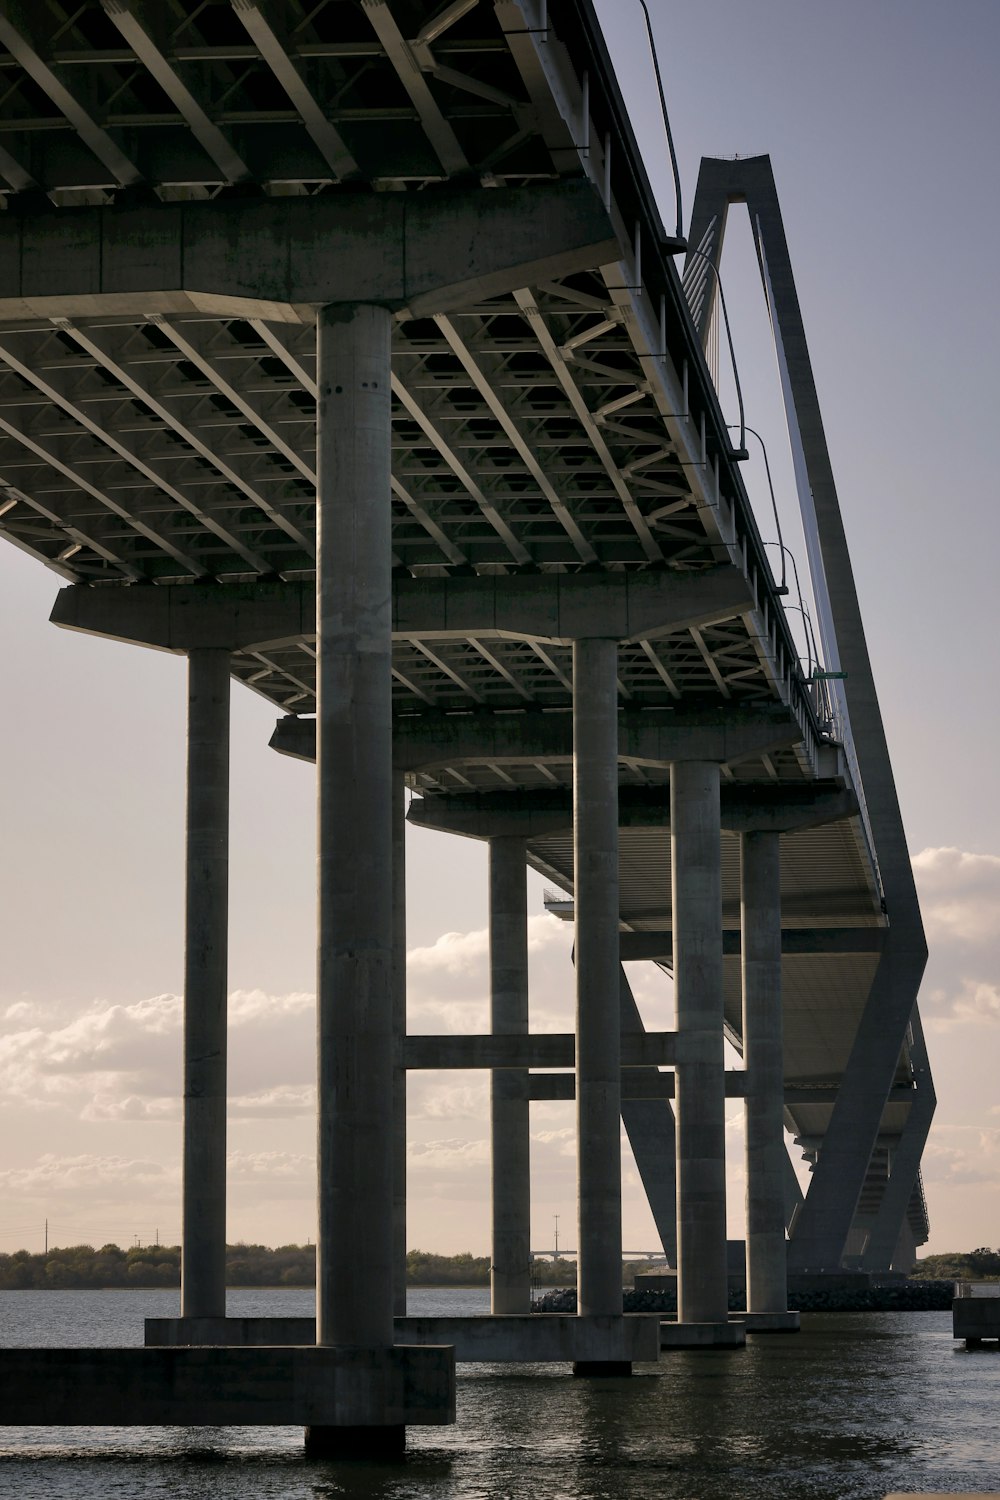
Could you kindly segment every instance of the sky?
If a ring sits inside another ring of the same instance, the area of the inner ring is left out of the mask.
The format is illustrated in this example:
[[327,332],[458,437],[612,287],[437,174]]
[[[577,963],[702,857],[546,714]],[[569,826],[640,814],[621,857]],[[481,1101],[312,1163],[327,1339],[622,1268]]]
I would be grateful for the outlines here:
[[[996,289],[999,8],[993,0],[753,0],[649,0],[681,172],[686,223],[701,155],[771,154],[932,956],[920,1000],[940,1105],[923,1163],[933,1252],[1000,1244],[1000,814],[994,776],[999,694],[991,647],[1000,523],[993,446],[1000,328]],[[60,580],[11,547],[0,547],[0,828],[0,1251],[49,1244],[177,1242],[180,1230],[180,1020],[185,665],[182,659],[59,631],[46,622]],[[233,692],[229,1238],[280,1244],[314,1237],[313,1087],[314,871],[312,768],[267,750],[275,710],[241,687]],[[407,835],[410,1029],[431,1032],[487,1029],[486,866],[483,846],[414,829]],[[486,1077],[456,1074],[410,1078],[409,1245],[448,1253],[489,1249]],[[787,541],[803,566],[775,365],[745,214],[732,211],[722,268],[748,422],[766,438]],[[668,228],[674,224],[673,192],[639,0],[598,0],[618,74]],[[533,1248],[575,1242],[575,1154],[572,1105],[533,1105]],[[568,928],[543,912],[541,881],[530,877],[532,1021],[538,1031],[571,1028],[573,982]],[[655,1234],[627,1150],[623,1156],[625,1246],[652,1251]],[[651,966],[629,966],[646,1025],[671,1025],[670,981]],[[742,1235],[741,1118],[730,1105],[730,1234]],[[746,472],[765,538],[774,538],[757,457]],[[722,405],[735,416],[731,377],[722,369]]]

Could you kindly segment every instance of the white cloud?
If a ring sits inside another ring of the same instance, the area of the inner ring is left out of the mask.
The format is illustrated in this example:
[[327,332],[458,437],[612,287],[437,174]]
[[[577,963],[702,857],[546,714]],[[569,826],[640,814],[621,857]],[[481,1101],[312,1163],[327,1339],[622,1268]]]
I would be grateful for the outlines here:
[[[180,1117],[182,1082],[182,1001],[177,995],[158,995],[122,1005],[96,1001],[68,1021],[53,1006],[21,1002],[8,1007],[0,1023],[0,1096],[6,1104],[36,1109],[63,1109],[85,1121],[162,1121]],[[314,997],[308,994],[267,995],[260,991],[236,991],[229,997],[230,1109],[236,1117],[275,1117],[312,1112],[314,1099]]]
[[992,1027],[1000,1021],[1000,988],[995,980],[1000,968],[1000,857],[965,852],[953,847],[927,848],[914,857],[913,866],[930,953],[927,977],[921,995],[921,1006],[929,1031],[946,1031],[958,1026]]
[[929,1185],[957,1187],[988,1184],[1000,1188],[1000,1127],[946,1126],[936,1127],[924,1151],[921,1166],[922,1175]]
[[968,853],[952,847],[927,848],[914,856],[912,863],[919,894],[925,926],[930,943],[941,942],[977,945],[996,942],[998,935],[997,913],[1000,908],[1000,856]]
[[235,1151],[227,1154],[227,1178],[230,1184],[237,1185],[266,1181],[272,1186],[277,1182],[292,1183],[312,1187],[315,1179],[315,1159],[312,1155],[271,1150],[255,1152],[249,1151]]
[[928,1030],[945,1031],[962,1024],[1000,1024],[1000,988],[996,984],[964,978],[954,992],[935,990],[930,993],[935,1011],[944,1011],[944,1014],[933,1014],[928,1024]]
[[[428,946],[411,949],[407,961],[408,1012],[410,1031],[424,1033],[488,1032],[490,1011],[489,948],[488,930],[484,928],[465,933],[449,932]],[[565,1030],[571,1023],[574,982],[570,956],[573,934],[572,927],[545,913],[528,918],[529,999],[532,1029],[546,1032]]]
[[142,1097],[136,1094],[121,1095],[101,1089],[85,1102],[80,1112],[80,1119],[88,1121],[180,1121],[183,1106],[180,1098],[172,1096]]
[[470,1167],[480,1169],[489,1164],[489,1143],[485,1138],[473,1139],[455,1137],[451,1138],[426,1141],[412,1141],[408,1143],[407,1158],[409,1167],[418,1171],[464,1171]]
[[101,1202],[121,1194],[123,1190],[131,1192],[166,1186],[173,1188],[179,1180],[179,1170],[149,1159],[87,1154],[65,1157],[46,1152],[29,1166],[0,1171],[0,1193],[17,1194],[20,1198],[47,1202],[59,1197],[73,1196],[87,1202]]
[[444,1080],[446,1075],[426,1073],[410,1073],[407,1084],[407,1115],[410,1120],[470,1119],[482,1123],[489,1115],[489,1077],[485,1071],[477,1074],[471,1073],[461,1075],[464,1081],[456,1083]]
[[312,1115],[315,1109],[316,1093],[315,1085],[280,1085],[254,1094],[231,1095],[228,1101],[228,1114],[230,1119],[245,1121],[264,1119],[291,1118],[304,1115]]
[[311,1023],[315,1015],[315,994],[311,992],[295,992],[277,996],[268,994],[258,989],[250,991],[240,990],[231,992],[228,998],[228,1016],[230,1028],[253,1027],[263,1025],[283,1025],[292,1017],[307,1017]]

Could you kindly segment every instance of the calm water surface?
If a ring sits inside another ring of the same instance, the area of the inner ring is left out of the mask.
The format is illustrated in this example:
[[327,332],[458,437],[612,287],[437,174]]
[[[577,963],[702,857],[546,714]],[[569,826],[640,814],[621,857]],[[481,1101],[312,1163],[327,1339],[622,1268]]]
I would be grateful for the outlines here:
[[[893,1490],[1000,1490],[1000,1354],[989,1349],[969,1354],[952,1340],[950,1313],[804,1315],[801,1335],[752,1338],[745,1351],[671,1354],[625,1381],[574,1381],[564,1367],[459,1366],[457,1426],[410,1431],[408,1457],[396,1466],[306,1461],[299,1428],[180,1429],[0,1428],[0,1496],[33,1500],[163,1500],[331,1500],[344,1495],[366,1500],[502,1500],[538,1495],[548,1500],[866,1500]],[[142,1343],[143,1317],[178,1314],[176,1292],[0,1292],[0,1345],[121,1345]],[[312,1313],[312,1293],[289,1291],[231,1292],[228,1311],[242,1315]],[[411,1293],[411,1311],[424,1314],[486,1311],[485,1291]]]

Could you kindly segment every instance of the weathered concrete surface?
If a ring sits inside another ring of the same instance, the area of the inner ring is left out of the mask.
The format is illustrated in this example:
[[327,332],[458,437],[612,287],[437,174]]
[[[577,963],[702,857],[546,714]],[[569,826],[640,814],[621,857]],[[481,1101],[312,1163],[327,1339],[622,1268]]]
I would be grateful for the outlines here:
[[[491,1196],[491,1312],[495,1314],[529,1314],[531,1309],[530,1192],[530,1132],[528,1074],[525,1070],[492,1070],[490,1081]],[[491,1029],[494,1034],[527,1035],[529,1024],[526,840],[516,837],[489,841],[489,914]]]
[[609,574],[594,573],[399,580],[394,589],[393,630],[398,635],[425,638],[505,638],[569,645],[574,640],[601,637],[625,643],[640,639],[653,639],[678,629],[730,619],[753,607],[753,596],[744,574],[731,566],[720,566],[698,573],[662,571]]
[[[658,1315],[630,1314],[617,1317],[587,1317],[558,1314],[530,1314],[526,1315],[431,1318],[395,1318],[396,1337],[410,1345],[437,1347],[443,1344],[453,1347],[456,1362],[535,1363],[598,1360],[655,1361],[658,1354]],[[265,1348],[277,1345],[309,1345],[315,1338],[315,1324],[312,1318],[227,1318],[145,1320],[146,1347],[181,1347],[194,1344]]]
[[183,1190],[182,1194],[181,1309],[188,1316],[220,1315],[225,1311],[229,825],[230,661],[226,650],[198,649],[189,655],[185,883]]
[[746,1330],[742,1322],[660,1322],[660,1349],[673,1349],[736,1348],[745,1346]]
[[741,834],[741,892],[743,1051],[746,1074],[745,1113],[747,1309],[754,1314],[784,1314],[787,1310],[787,1284],[784,1169],[787,1157],[783,1127],[784,1093],[783,1063],[780,836],[776,831]]
[[422,314],[453,311],[466,300],[477,300],[619,259],[621,250],[599,195],[589,182],[577,181],[492,192],[455,190],[173,203],[133,208],[64,208],[55,214],[4,215],[0,227],[0,319],[92,316],[99,313],[143,314],[200,311],[212,316],[312,322],[316,309],[331,303],[377,303]]
[[[621,1093],[623,1104],[627,1101],[668,1101],[675,1097],[675,1073],[627,1066],[622,1070]],[[575,1077],[569,1073],[533,1072],[528,1075],[527,1096],[534,1101],[571,1100],[575,1098]],[[745,1096],[746,1072],[733,1069],[725,1072],[725,1093],[727,1098],[741,1098]]]
[[[859,954],[880,952],[886,929],[877,927],[854,927],[850,928],[817,928],[787,929],[782,932],[782,953],[786,955],[815,954]],[[672,958],[672,934],[668,932],[623,932],[620,937],[623,962],[648,960],[669,962]],[[740,932],[727,929],[723,933],[723,956],[738,956],[742,950]]]
[[738,1314],[738,1321],[742,1323],[747,1334],[757,1334],[800,1331],[800,1314],[796,1310],[770,1313],[756,1313],[748,1312]]
[[[543,1033],[521,1036],[483,1033],[479,1034],[409,1035],[404,1042],[404,1055],[407,1069],[438,1069],[562,1067],[573,1068],[575,1061],[575,1037],[566,1033]],[[622,1066],[649,1067],[672,1066],[676,1057],[677,1038],[674,1032],[625,1033],[620,1040]]]
[[232,651],[276,646],[303,638],[314,639],[316,631],[315,586],[314,581],[264,581],[242,583],[106,587],[75,584],[59,590],[49,620],[60,627],[172,652],[182,652],[208,644]]
[[953,1326],[953,1337],[969,1341],[1000,1339],[1000,1297],[956,1297],[952,1303]]
[[317,558],[317,878],[317,1043],[318,1067],[317,1134],[318,1218],[316,1270],[317,1341],[324,1345],[387,1348],[393,1344],[393,1077],[396,1016],[392,847],[393,766],[389,598],[391,583],[390,444],[390,314],[380,306],[325,308],[317,322],[318,425]]
[[[447,639],[532,639],[557,644],[595,633],[622,639],[651,639],[686,626],[702,626],[738,615],[754,603],[746,578],[733,567],[721,566],[700,573],[656,572],[613,574],[513,575],[393,580],[392,632],[396,638]],[[50,619],[59,626],[171,651],[183,651],[199,645],[217,645],[229,650],[260,648],[315,635],[315,591],[310,581],[266,581],[249,583],[165,584],[155,588],[68,586],[58,594]]]
[[455,1421],[454,1352],[449,1347],[403,1347],[375,1350],[315,1346],[305,1347],[256,1348],[213,1347],[65,1349],[0,1349],[0,1422],[9,1425],[317,1425],[326,1426],[439,1425]]
[[439,1342],[444,1335],[454,1345],[456,1361],[515,1362],[652,1361],[658,1358],[658,1317],[643,1314],[578,1316],[554,1314],[534,1314],[525,1316],[466,1318],[408,1318],[397,1321],[398,1336],[422,1345],[425,1340]]
[[287,1316],[283,1317],[242,1317],[146,1318],[144,1324],[144,1343],[146,1347],[221,1346],[236,1347],[309,1346],[315,1344],[315,1321],[314,1317]]
[[[480,839],[509,835],[529,838],[566,830],[572,826],[572,797],[568,788],[552,787],[536,790],[510,790],[499,793],[427,795],[412,804],[408,821],[420,826]],[[816,827],[858,815],[857,795],[829,780],[796,786],[726,785],[720,788],[720,819],[722,830],[739,833]],[[661,786],[619,786],[619,827],[654,827],[670,829],[669,807]],[[667,942],[666,957],[670,957],[670,934],[622,933],[619,938]],[[649,954],[637,952],[636,957],[663,957],[656,949]],[[836,941],[837,929],[830,929],[829,936]]]
[[[398,766],[408,771],[466,764],[533,764],[541,760],[572,761],[572,716],[529,709],[520,714],[480,712],[457,715],[430,711],[395,722],[394,752]],[[668,768],[679,756],[731,765],[799,742],[803,734],[792,712],[782,704],[747,709],[736,705],[718,709],[625,711],[618,714],[618,755],[645,766]],[[279,719],[269,745],[297,759],[315,759],[315,721],[287,715]]]
[[681,762],[672,766],[670,784],[675,996],[678,1037],[676,1080],[678,1322],[698,1330],[723,1324],[727,1318],[725,1097],[721,869],[718,763]]

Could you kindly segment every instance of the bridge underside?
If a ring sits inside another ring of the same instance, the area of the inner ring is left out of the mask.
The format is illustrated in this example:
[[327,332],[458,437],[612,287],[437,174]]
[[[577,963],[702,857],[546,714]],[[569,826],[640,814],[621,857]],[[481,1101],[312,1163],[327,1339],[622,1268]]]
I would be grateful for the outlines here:
[[[787,370],[789,409],[815,500],[813,582],[829,626],[828,667],[848,673],[842,695],[801,664],[702,350],[713,297],[678,278],[590,1],[239,1],[172,12],[154,0],[87,0],[64,14],[10,0],[0,17],[0,122],[0,534],[65,581],[52,616],[58,625],[184,654],[189,658],[183,1309],[185,1323],[224,1318],[229,689],[234,677],[281,710],[275,747],[318,762],[319,1213],[316,1360],[326,1385],[320,1408],[297,1397],[306,1367],[276,1355],[267,1409],[308,1424],[316,1451],[395,1445],[407,1422],[453,1417],[451,1357],[396,1345],[405,1255],[405,1069],[485,1065],[492,1073],[494,1311],[529,1311],[529,1101],[575,1094],[579,1142],[580,1325],[552,1341],[585,1374],[625,1373],[642,1344],[622,1334],[620,1121],[625,1121],[664,1245],[679,1267],[678,1342],[733,1344],[726,1303],[724,1103],[728,1092],[746,1099],[750,1310],[783,1317],[786,1257],[803,1266],[888,1265],[900,1241],[927,1235],[917,1167],[933,1100],[915,1005],[923,942],[860,621],[766,159],[749,164],[763,268]],[[412,821],[489,841],[493,1029],[490,1037],[405,1038],[405,787]],[[572,893],[578,998],[574,1036],[532,1036],[528,1020],[525,865]],[[144,1351],[133,1360],[147,1420],[185,1421],[206,1374],[198,1350]],[[666,965],[675,976],[676,1030],[644,1034],[619,963],[632,956]],[[750,189],[726,177],[696,205],[691,241],[703,261],[719,258],[725,204]],[[118,1420],[62,1388],[36,1420]],[[806,1201],[791,1187],[784,1124],[816,1167]],[[249,1362],[232,1349],[213,1354],[236,1381]],[[723,1036],[744,1053],[744,1069],[725,1076]],[[185,1405],[163,1394],[187,1379]]]

